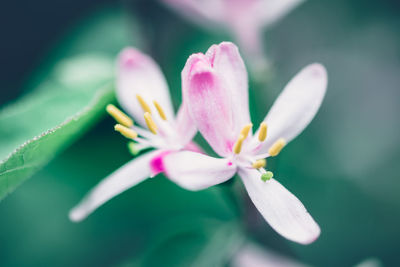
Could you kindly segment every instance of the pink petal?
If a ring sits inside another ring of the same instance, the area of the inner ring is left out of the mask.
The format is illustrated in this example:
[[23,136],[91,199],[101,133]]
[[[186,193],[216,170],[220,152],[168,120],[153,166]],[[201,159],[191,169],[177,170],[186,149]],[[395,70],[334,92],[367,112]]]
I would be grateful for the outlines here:
[[146,125],[143,116],[143,111],[136,98],[137,94],[141,95],[153,110],[156,114],[156,111],[152,104],[154,100],[158,101],[164,110],[168,118],[172,119],[174,114],[168,87],[165,79],[158,65],[148,56],[133,48],[125,48],[120,54],[118,58],[117,75],[117,97],[120,104],[135,120],[144,126]]
[[206,60],[198,62],[192,66],[192,70],[189,75],[189,83],[188,88],[184,88],[186,97],[185,101],[187,101],[192,117],[201,133],[208,142],[215,152],[222,156],[229,155],[232,149],[233,144],[235,140],[235,135],[233,131],[232,111],[232,107],[228,97],[228,93],[227,89],[221,82],[219,78]]
[[277,139],[282,138],[289,142],[303,131],[312,120],[316,114],[322,102],[326,92],[327,84],[327,74],[325,68],[321,65],[316,63],[308,66],[302,70],[291,80],[277,99],[270,110],[264,121],[268,124],[268,133],[266,141],[261,148],[261,153],[266,153],[271,146]]
[[242,127],[250,121],[250,118],[248,109],[247,74],[242,60],[237,49],[233,44],[224,42],[217,46],[212,46],[209,50],[206,55],[200,54],[192,55],[188,60],[182,73],[183,96],[188,105],[191,115],[199,130],[215,152],[222,156],[226,156],[230,154],[234,143]]
[[156,152],[152,152],[143,155],[131,161],[124,165],[104,179],[88,193],[80,203],[70,211],[69,216],[71,221],[78,222],[84,219],[99,207],[112,198],[143,181],[150,176],[150,171],[149,162]]
[[248,77],[246,68],[242,58],[241,57],[237,46],[229,42],[223,42],[218,45],[212,45],[206,54],[212,64],[213,68],[224,84],[228,89],[229,98],[231,101],[231,105],[234,107],[232,111],[233,124],[235,128],[233,132],[239,132],[242,128],[242,127],[250,122],[249,106],[248,99]]
[[183,151],[181,152],[177,152],[166,155],[163,160],[165,173],[173,182],[186,189],[194,191],[201,190],[226,181],[232,177],[236,172],[236,165],[230,160],[223,158],[216,158],[190,151]]
[[183,103],[182,102],[181,106],[178,111],[176,119],[176,131],[180,140],[177,141],[182,144],[188,144],[193,138],[197,132],[197,128],[195,123],[191,117],[189,113],[189,111],[187,107],[188,106]]
[[265,182],[260,178],[260,173],[255,170],[248,170],[240,169],[239,173],[244,183],[246,189],[252,201],[258,210],[274,230],[284,237],[292,241],[304,244],[308,244],[313,242],[320,236],[320,228],[307,211],[301,202],[297,198],[274,179],[269,180]]
[[204,150],[197,144],[193,142],[189,142],[184,148],[183,150],[190,151],[198,153],[205,154]]

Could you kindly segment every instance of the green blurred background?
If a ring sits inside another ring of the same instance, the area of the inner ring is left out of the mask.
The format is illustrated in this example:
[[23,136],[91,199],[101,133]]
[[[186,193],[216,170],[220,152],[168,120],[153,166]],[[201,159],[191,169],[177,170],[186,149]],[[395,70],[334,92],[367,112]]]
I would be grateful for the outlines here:
[[[99,180],[131,158],[124,139],[112,131],[113,121],[106,117],[14,192],[0,203],[0,266],[194,266],[225,266],[236,249],[246,239],[252,239],[272,250],[314,266],[352,266],[367,258],[376,257],[386,266],[399,266],[400,232],[400,179],[399,175],[400,145],[400,5],[399,1],[309,0],[265,33],[265,48],[273,62],[274,74],[267,87],[252,81],[250,92],[251,113],[254,123],[260,122],[287,81],[302,67],[312,62],[321,62],[327,67],[329,75],[328,93],[319,113],[308,129],[269,164],[277,178],[303,202],[323,230],[320,239],[310,246],[301,246],[285,240],[273,231],[256,211],[245,194],[238,194],[235,202],[228,196],[232,189],[241,187],[238,181],[195,193],[183,190],[162,177],[149,180],[112,200],[82,223],[72,224],[67,217],[68,212]],[[105,21],[115,22],[122,18],[127,27],[126,42],[139,46],[159,62],[168,80],[176,107],[180,98],[180,72],[188,56],[192,53],[206,50],[211,44],[230,39],[226,34],[208,33],[184,20],[156,1],[144,0],[118,2],[102,0],[58,1],[43,0],[39,1],[10,1],[1,3],[0,16],[1,41],[0,104],[5,105],[32,91],[53,69],[54,65],[69,56],[79,55],[79,50],[67,53],[62,49],[77,36],[81,28]],[[84,41],[88,43],[112,43],[118,22]],[[116,43],[101,48],[110,55],[115,55],[121,47]]]

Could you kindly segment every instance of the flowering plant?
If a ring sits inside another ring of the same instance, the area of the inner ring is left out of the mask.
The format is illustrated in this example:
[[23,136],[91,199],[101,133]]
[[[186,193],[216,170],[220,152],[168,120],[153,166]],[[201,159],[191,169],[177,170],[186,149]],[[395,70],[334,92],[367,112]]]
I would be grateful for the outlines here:
[[[318,226],[298,199],[273,178],[272,171],[265,171],[266,163],[265,158],[277,156],[283,147],[303,130],[310,122],[316,113],[324,97],[327,83],[326,71],[322,65],[314,64],[303,69],[287,86],[278,98],[265,119],[261,124],[256,134],[252,134],[252,126],[248,109],[248,89],[247,72],[238,50],[234,44],[225,42],[211,47],[206,54],[194,54],[188,60],[182,72],[183,104],[176,123],[167,119],[172,117],[172,110],[165,81],[156,64],[148,57],[133,49],[126,49],[121,53],[118,63],[118,97],[121,103],[140,124],[147,125],[148,131],[134,125],[131,119],[113,106],[108,106],[108,112],[120,123],[114,128],[125,136],[137,142],[141,149],[152,147],[157,148],[154,152],[145,153],[122,167],[100,183],[78,206],[71,211],[70,218],[75,221],[81,220],[96,208],[112,197],[144,180],[161,172],[182,187],[189,190],[200,190],[226,181],[238,173],[242,179],[251,199],[268,223],[281,235],[291,240],[305,244],[311,243],[319,236],[320,230]],[[223,158],[210,157],[199,151],[192,151],[196,146],[187,146],[196,131],[195,124],[214,151]],[[152,109],[147,103],[152,98],[157,98],[167,110],[165,111],[155,99]],[[135,95],[138,101],[135,105],[132,101]],[[159,116],[150,116],[157,111]],[[144,112],[144,120],[140,115]]]

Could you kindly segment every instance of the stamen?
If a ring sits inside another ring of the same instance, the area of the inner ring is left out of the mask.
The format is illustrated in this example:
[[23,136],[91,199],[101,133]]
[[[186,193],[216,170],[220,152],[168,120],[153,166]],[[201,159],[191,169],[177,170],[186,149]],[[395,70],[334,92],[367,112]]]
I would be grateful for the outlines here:
[[256,161],[252,164],[252,166],[253,168],[258,169],[263,168],[265,167],[267,163],[265,159],[260,159]]
[[138,135],[135,131],[120,124],[116,124],[114,128],[116,132],[117,131],[120,132],[123,136],[129,139],[134,139],[138,137]]
[[240,134],[244,136],[244,139],[246,139],[249,133],[251,128],[252,128],[253,124],[251,123],[243,127]]
[[280,138],[273,144],[269,150],[269,152],[270,156],[274,156],[278,155],[283,148],[286,144],[286,143],[285,139],[281,138]]
[[266,141],[265,140],[267,136],[267,124],[264,122],[263,121],[260,125],[260,128],[258,138],[260,142]]
[[241,152],[242,144],[246,137],[245,136],[241,134],[234,145],[233,150],[233,151],[235,154],[239,154]]
[[142,97],[138,94],[137,93],[136,97],[142,108],[144,112],[147,112],[151,114],[151,110],[149,106]]
[[150,113],[148,112],[147,111],[144,115],[145,120],[147,125],[149,129],[153,134],[157,134],[157,130],[158,130],[157,126],[152,118]]
[[110,105],[107,105],[106,110],[110,116],[111,116],[120,124],[126,127],[129,127],[133,126],[133,121],[129,116],[124,113],[119,109],[113,105],[112,104],[108,104]]
[[153,102],[161,118],[166,121],[167,119],[167,118],[164,111],[161,106],[158,102],[154,100]]
[[267,172],[262,174],[261,176],[261,180],[265,182],[273,178],[273,173],[271,171],[267,171]]

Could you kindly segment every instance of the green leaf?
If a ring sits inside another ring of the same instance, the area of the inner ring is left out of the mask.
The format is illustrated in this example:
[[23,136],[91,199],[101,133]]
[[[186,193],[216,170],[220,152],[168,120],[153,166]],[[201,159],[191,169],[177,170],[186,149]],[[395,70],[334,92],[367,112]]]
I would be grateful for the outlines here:
[[[104,87],[96,93],[93,100],[81,111],[55,127],[48,130],[40,135],[29,140],[20,146],[1,163],[0,168],[0,200],[10,193],[25,180],[47,163],[61,149],[65,147],[78,137],[78,135],[88,128],[100,115],[104,109],[107,103],[113,100],[114,94],[111,85]],[[57,103],[58,98],[51,98],[52,104]]]
[[78,28],[56,49],[35,75],[28,87],[29,93],[17,102],[3,108],[0,112],[0,158],[4,159],[0,162],[0,200],[52,159],[59,152],[79,137],[104,114],[104,109],[107,103],[114,101],[113,75],[114,71],[114,59],[118,51],[129,43],[127,22],[119,11],[107,9],[109,10],[99,12],[85,22],[80,23]]
[[[68,220],[68,213],[82,198],[86,193],[109,174],[133,158],[126,147],[126,140],[113,130],[113,120],[109,117],[104,123],[98,124],[87,134],[68,148],[16,191],[0,206],[0,227],[1,231],[0,240],[2,247],[0,254],[2,266],[29,266],[33,258],[41,258],[42,266],[73,266],[77,264],[91,266],[116,266],[131,259],[142,259],[143,253],[152,251],[167,238],[176,235],[178,230],[192,233],[199,232],[200,245],[206,243],[200,241],[218,235],[215,231],[224,225],[227,231],[233,221],[240,223],[235,207],[228,196],[218,186],[196,192],[184,190],[173,182],[160,175],[145,181],[110,200],[97,210],[81,223],[74,223]],[[23,249],[15,249],[15,244],[25,244]],[[225,247],[218,245],[219,249],[224,253]],[[227,237],[226,250],[231,243]],[[235,235],[241,231],[233,231],[229,232]],[[44,228],[47,234],[42,234]],[[189,258],[196,255],[190,254]]]
[[220,266],[225,266],[232,256],[242,244],[244,240],[244,236],[239,226],[236,222],[222,221],[204,217],[186,217],[184,218],[177,218],[168,222],[162,227],[159,228],[153,241],[153,246],[145,252],[143,258],[125,265],[126,266],[193,266],[197,267]]

